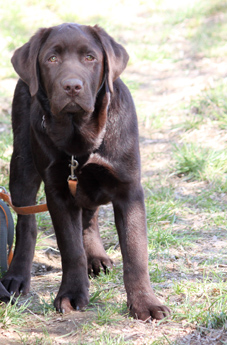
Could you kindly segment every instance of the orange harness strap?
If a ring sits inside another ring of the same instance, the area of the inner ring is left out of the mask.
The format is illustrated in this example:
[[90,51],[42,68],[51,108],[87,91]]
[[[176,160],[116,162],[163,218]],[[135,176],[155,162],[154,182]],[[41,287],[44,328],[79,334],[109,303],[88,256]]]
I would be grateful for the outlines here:
[[26,215],[38,213],[48,211],[48,209],[47,204],[43,204],[28,206],[21,207],[17,207],[12,204],[12,201],[10,196],[7,192],[3,190],[4,191],[0,192],[0,198],[2,199],[11,206],[11,207],[17,214],[22,215]]
[[71,175],[69,175],[68,180],[68,186],[71,193],[74,198],[76,194],[77,185],[78,181],[76,175],[75,176],[75,171],[79,165],[77,159],[76,161],[75,156],[72,156],[71,159],[71,164],[69,166],[71,169]]
[[[43,212],[48,211],[48,209],[47,204],[41,204],[29,206],[19,207],[14,206],[12,202],[10,194],[6,192],[5,188],[1,186],[0,198],[2,199],[11,206],[11,207],[17,214],[22,215],[27,215],[39,213]],[[78,163],[74,157],[73,155],[71,158],[71,164],[69,165],[71,168],[71,174],[68,178],[68,186],[71,193],[75,198],[77,186],[78,181],[77,178],[74,173],[78,166]]]
[[78,181],[76,180],[70,180],[69,178],[68,182],[68,186],[71,193],[74,198],[76,194],[77,185]]
[[[48,208],[46,202],[45,204],[31,205],[32,206],[17,207],[13,205],[10,194],[9,194],[4,190],[3,189],[1,193],[0,191],[0,199],[4,200],[6,203],[10,205],[10,206],[17,214],[22,215],[27,215],[39,213],[43,212],[48,211]],[[69,189],[72,195],[75,197],[76,193],[77,185],[78,181],[76,180],[70,180],[69,178],[68,183]]]

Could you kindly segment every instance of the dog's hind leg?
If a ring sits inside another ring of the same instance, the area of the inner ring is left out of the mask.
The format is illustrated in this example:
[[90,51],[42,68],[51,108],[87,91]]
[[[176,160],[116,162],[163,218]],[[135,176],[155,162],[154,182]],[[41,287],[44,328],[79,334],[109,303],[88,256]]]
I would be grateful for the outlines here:
[[85,250],[87,256],[88,268],[88,274],[92,276],[96,276],[102,271],[106,273],[112,266],[113,264],[112,260],[107,255],[103,246],[99,231],[98,224],[98,210],[93,210],[83,209],[83,242]]

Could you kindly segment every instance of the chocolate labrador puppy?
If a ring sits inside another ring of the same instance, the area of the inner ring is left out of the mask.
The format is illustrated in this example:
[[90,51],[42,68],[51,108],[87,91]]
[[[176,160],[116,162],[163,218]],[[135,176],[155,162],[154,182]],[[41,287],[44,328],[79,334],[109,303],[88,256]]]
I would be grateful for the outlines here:
[[[123,261],[124,277],[128,306],[132,315],[137,318],[144,320],[150,317],[160,319],[169,314],[169,309],[161,304],[154,294],[149,282],[146,224],[144,197],[140,179],[140,160],[136,111],[129,90],[119,77],[128,62],[128,55],[124,48],[99,27],[73,24],[64,24],[54,27],[41,29],[24,45],[13,53],[12,63],[20,78],[16,87],[13,103],[12,118],[14,137],[14,149],[11,162],[10,177],[10,191],[14,206],[25,206],[34,204],[41,181],[44,181],[47,203],[55,231],[58,245],[61,253],[63,274],[60,288],[54,303],[57,311],[64,312],[85,307],[89,300],[89,286],[88,273],[96,275],[102,270],[106,271],[112,264],[103,247],[98,228],[98,206],[112,201]],[[34,215],[19,216],[16,229],[16,244],[14,258],[7,273],[1,281],[10,293],[28,293],[30,284],[31,268],[37,232]],[[72,189],[67,181],[77,182]]]

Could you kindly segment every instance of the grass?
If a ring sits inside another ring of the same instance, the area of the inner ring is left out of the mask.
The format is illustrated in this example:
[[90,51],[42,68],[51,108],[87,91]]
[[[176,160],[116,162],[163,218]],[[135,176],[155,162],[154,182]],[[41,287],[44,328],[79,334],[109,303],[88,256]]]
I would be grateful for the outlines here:
[[175,286],[174,288],[178,295],[182,297],[182,301],[183,303],[179,306],[178,310],[182,308],[182,312],[174,314],[174,318],[178,319],[180,318],[188,323],[195,324],[200,327],[204,327],[210,329],[214,328],[214,329],[223,327],[226,328],[227,314],[226,300],[227,298],[227,291],[223,283],[224,282],[215,283],[211,283],[205,279],[201,282],[195,281],[194,283],[190,282],[185,282],[180,286]]
[[181,145],[174,146],[173,155],[176,161],[174,169],[174,173],[179,176],[187,180],[204,180],[213,181],[217,180],[222,179],[226,182],[227,164],[227,156],[225,151],[217,151],[210,148],[203,147],[193,143],[185,143]]
[[10,134],[7,130],[0,134],[0,143],[1,147],[0,156],[0,186],[2,186],[6,187],[8,184],[9,166],[10,158],[12,151],[12,141],[13,139],[11,131]]
[[30,303],[30,301],[25,302],[27,303],[21,304],[19,302],[19,298],[17,298],[14,304],[9,304],[5,305],[1,304],[0,313],[0,322],[1,328],[6,329],[7,329],[13,326],[24,326],[26,322],[25,318],[23,316]]
[[55,298],[53,293],[50,293],[50,295],[48,299],[44,299],[44,297],[40,297],[40,308],[41,312],[40,313],[44,315],[47,315],[53,312],[54,311],[54,307],[53,302],[54,304],[54,298]]
[[209,88],[192,101],[192,107],[195,107],[195,111],[201,116],[203,113],[203,117],[211,119],[212,121],[216,121],[220,129],[227,129],[227,105],[226,96],[227,88],[227,84],[226,80],[225,80],[212,87]]
[[[227,252],[226,247],[227,158],[226,151],[227,108],[226,97],[227,89],[225,68],[226,62],[226,4],[223,0],[171,2],[166,0],[148,1],[119,1],[115,3],[99,0],[95,4],[68,2],[66,7],[60,0],[14,0],[0,5],[0,38],[2,49],[2,57],[0,63],[0,81],[1,85],[0,100],[0,185],[8,186],[9,163],[12,150],[12,136],[10,128],[10,106],[13,90],[6,82],[17,77],[9,62],[14,49],[25,43],[38,27],[54,25],[64,21],[75,21],[81,23],[99,24],[127,48],[131,57],[128,70],[123,74],[123,79],[132,92],[138,112],[141,138],[142,172],[146,201],[150,280],[158,297],[172,309],[172,319],[166,322],[148,324],[131,319],[128,313],[122,273],[122,261],[111,207],[105,206],[100,211],[101,232],[107,252],[115,262],[115,266],[108,275],[100,274],[99,278],[90,280],[90,303],[85,312],[76,312],[68,316],[56,314],[53,304],[61,279],[60,261],[49,214],[45,213],[37,215],[38,233],[35,261],[37,265],[50,265],[52,270],[32,277],[31,294],[18,300],[23,304],[0,305],[1,342],[5,334],[10,334],[14,341],[23,344],[59,344],[63,342],[69,344],[147,344],[151,345],[213,343],[213,338],[219,339],[223,344],[227,342],[226,335],[227,310],[226,269]],[[45,196],[42,186],[37,198],[37,202],[44,202]],[[187,89],[182,97],[183,87],[177,87],[179,79]],[[207,71],[204,67],[209,66],[209,83],[206,77]],[[204,76],[203,85],[197,85]],[[191,88],[187,87],[190,78]],[[200,340],[196,343],[193,336]]]

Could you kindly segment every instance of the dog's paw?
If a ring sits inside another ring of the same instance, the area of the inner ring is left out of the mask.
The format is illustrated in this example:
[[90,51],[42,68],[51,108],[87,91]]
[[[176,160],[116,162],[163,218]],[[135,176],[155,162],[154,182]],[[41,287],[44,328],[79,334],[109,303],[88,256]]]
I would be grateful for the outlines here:
[[94,276],[98,276],[100,272],[104,272],[106,275],[110,269],[111,269],[113,265],[113,261],[105,254],[101,256],[91,257],[88,260],[88,275],[92,277]]
[[30,288],[30,274],[29,277],[26,277],[22,275],[19,275],[6,273],[6,274],[1,281],[6,290],[12,295],[15,294],[15,296],[19,296],[20,294],[24,295],[28,293]]
[[54,305],[57,311],[61,313],[69,313],[76,310],[81,310],[85,308],[89,302],[89,298],[88,294],[78,293],[74,295],[68,294],[60,296],[58,295],[55,300],[54,303]]
[[132,301],[128,300],[128,305],[131,317],[132,315],[135,319],[139,319],[145,321],[154,320],[152,319],[160,320],[166,317],[169,317],[171,313],[170,309],[166,306],[161,304],[159,300],[157,299],[153,293],[146,293],[144,294],[140,292]]

